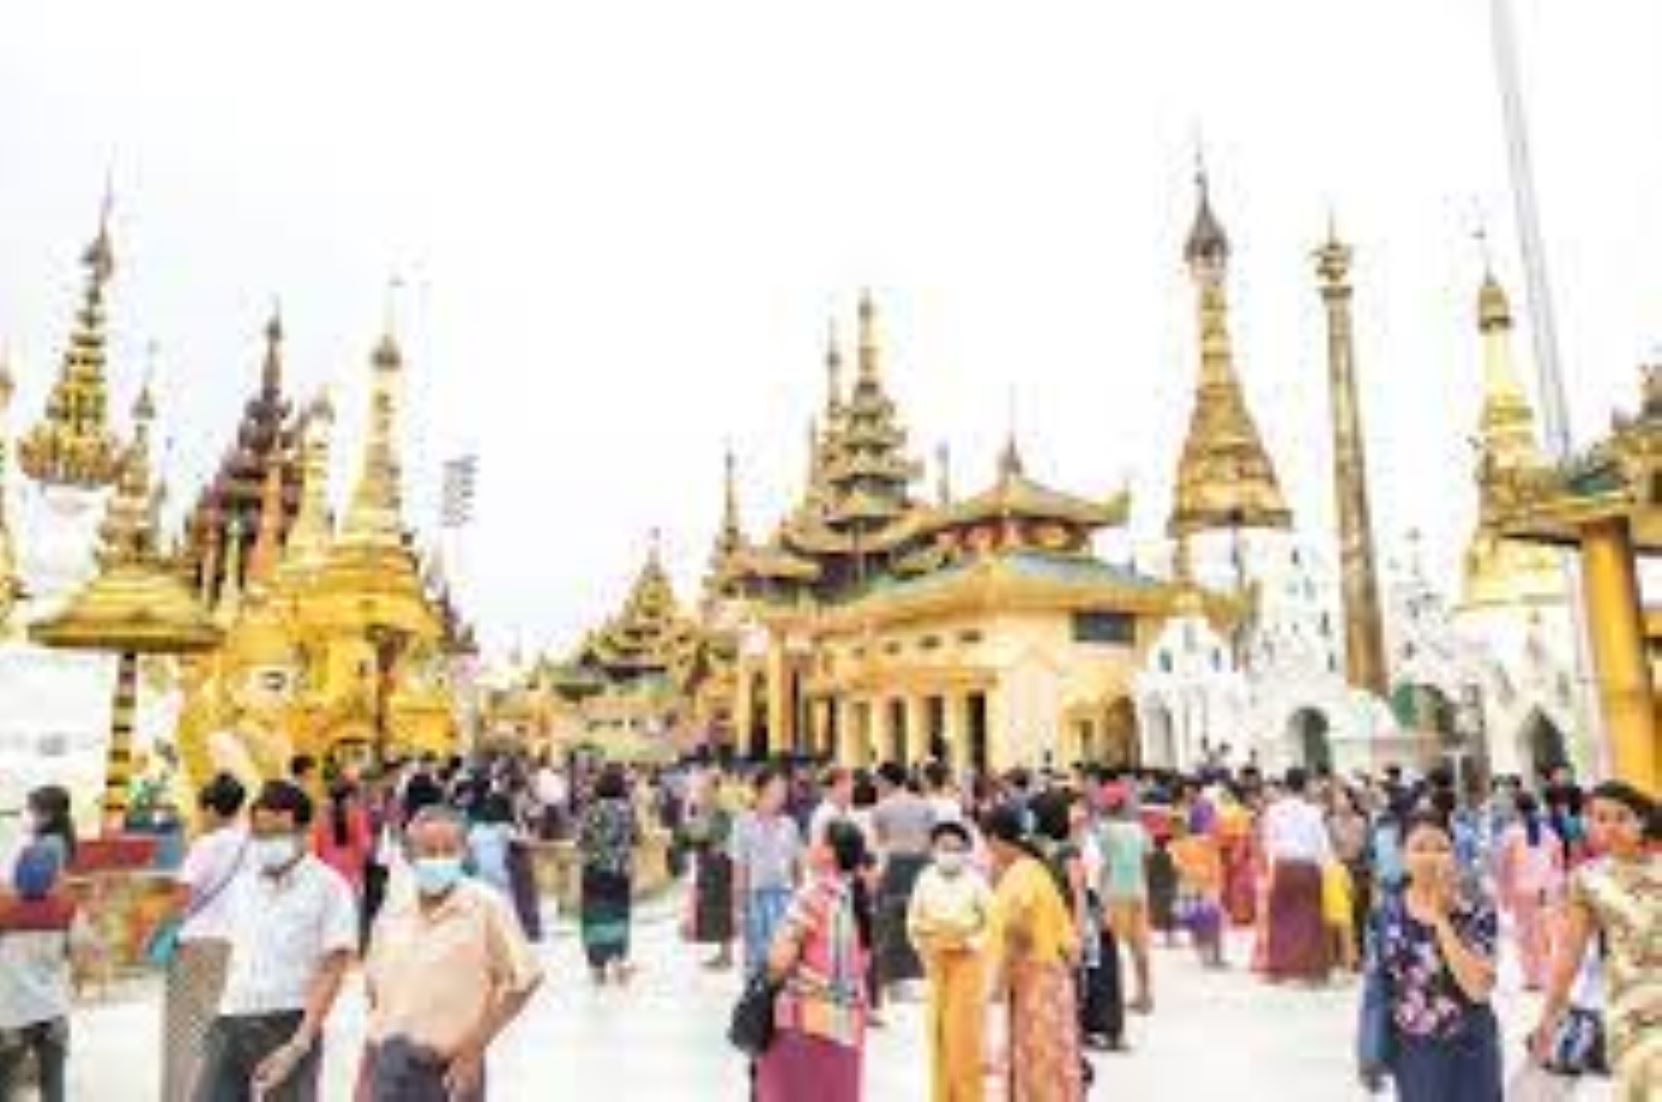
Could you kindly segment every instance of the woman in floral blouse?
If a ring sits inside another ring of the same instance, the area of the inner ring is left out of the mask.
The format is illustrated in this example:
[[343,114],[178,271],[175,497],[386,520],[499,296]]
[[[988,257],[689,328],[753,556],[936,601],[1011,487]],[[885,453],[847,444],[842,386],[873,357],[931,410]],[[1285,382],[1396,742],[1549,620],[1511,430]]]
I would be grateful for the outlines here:
[[1393,1039],[1387,1067],[1401,1102],[1502,1102],[1501,1061],[1497,1022],[1488,1002],[1495,983],[1496,914],[1488,900],[1459,899],[1452,836],[1443,817],[1423,811],[1409,818],[1405,834],[1406,887],[1383,900],[1371,931],[1367,968],[1378,971],[1388,994],[1389,1024]]
[[1603,933],[1607,990],[1604,1017],[1608,1058],[1621,1102],[1647,1102],[1662,1097],[1662,858],[1655,849],[1659,838],[1657,802],[1634,787],[1620,782],[1606,782],[1593,790],[1589,804],[1589,845],[1599,856],[1576,870],[1570,882],[1562,939],[1533,1046],[1538,1060],[1548,1061],[1557,1025],[1567,1010],[1570,990],[1595,934]]

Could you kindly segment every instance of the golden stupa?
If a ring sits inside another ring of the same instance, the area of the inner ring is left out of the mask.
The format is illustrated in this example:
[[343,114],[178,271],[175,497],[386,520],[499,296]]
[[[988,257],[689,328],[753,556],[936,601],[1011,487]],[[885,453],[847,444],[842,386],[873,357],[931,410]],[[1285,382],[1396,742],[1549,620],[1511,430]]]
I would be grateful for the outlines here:
[[[244,471],[262,470],[259,512],[251,538],[235,508],[211,509],[194,554],[200,586],[216,593],[215,612],[226,633],[224,645],[188,669],[178,740],[187,778],[198,780],[221,768],[246,777],[280,775],[292,756],[303,753],[344,766],[422,752],[450,753],[459,737],[451,663],[466,641],[424,582],[402,517],[396,407],[403,368],[399,347],[389,334],[374,350],[368,427],[359,477],[338,533],[330,516],[328,490],[329,451],[334,415],[327,398],[313,402],[289,432],[238,433],[243,442],[258,438],[267,450],[242,460]],[[290,507],[287,489],[298,482],[298,502]]]

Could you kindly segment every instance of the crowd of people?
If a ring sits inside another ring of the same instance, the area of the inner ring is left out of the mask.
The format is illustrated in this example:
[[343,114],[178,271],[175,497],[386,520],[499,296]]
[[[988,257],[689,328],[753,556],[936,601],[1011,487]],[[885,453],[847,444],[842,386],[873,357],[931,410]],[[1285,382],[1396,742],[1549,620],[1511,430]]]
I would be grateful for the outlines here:
[[[1655,797],[1613,781],[1583,791],[1563,769],[1530,788],[1512,777],[1462,789],[1451,773],[1356,775],[1210,767],[1191,774],[1085,766],[990,775],[955,772],[939,762],[859,770],[801,762],[743,764],[698,760],[659,769],[507,756],[397,762],[377,772],[326,771],[306,757],[253,793],[227,774],[203,787],[169,919],[153,933],[147,953],[166,976],[161,1097],[167,1102],[318,1098],[324,1028],[350,970],[360,968],[370,1010],[358,1080],[364,1102],[485,1097],[485,1051],[538,990],[544,926],[534,858],[539,846],[568,845],[577,866],[577,930],[595,985],[628,985],[642,840],[667,839],[671,884],[684,885],[681,938],[708,951],[703,967],[733,974],[735,998],[765,1001],[772,1036],[747,1052],[759,1102],[853,1102],[863,1096],[865,1039],[895,1000],[921,1000],[935,1102],[1081,1100],[1104,1065],[1088,1057],[1131,1049],[1131,1023],[1156,1011],[1156,949],[1187,943],[1204,969],[1250,968],[1267,983],[1317,986],[1360,974],[1359,1074],[1408,1102],[1498,1102],[1502,1095],[1502,1031],[1492,1009],[1501,937],[1512,939],[1522,986],[1541,995],[1530,1068],[1559,1076],[1609,1074],[1624,1102],[1662,1091],[1662,873]],[[46,1102],[65,1098],[71,993],[68,963],[88,934],[63,881],[77,848],[67,792],[45,787],[29,797],[29,828],[0,895],[0,1099],[30,1062]]]

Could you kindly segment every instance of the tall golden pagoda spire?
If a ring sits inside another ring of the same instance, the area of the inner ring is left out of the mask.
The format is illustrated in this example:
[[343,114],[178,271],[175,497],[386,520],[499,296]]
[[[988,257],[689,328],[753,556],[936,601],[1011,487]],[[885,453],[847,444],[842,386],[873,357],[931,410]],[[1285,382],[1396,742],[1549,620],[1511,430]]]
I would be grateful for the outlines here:
[[299,575],[317,569],[326,559],[333,536],[328,500],[330,439],[334,416],[332,403],[326,392],[314,401],[303,420],[302,443],[300,462],[301,494],[298,509],[288,537],[280,574]]
[[1227,236],[1211,204],[1208,178],[1203,166],[1197,173],[1198,207],[1183,253],[1197,290],[1201,363],[1189,428],[1180,459],[1168,529],[1174,536],[1207,530],[1251,528],[1290,529],[1292,519],[1278,483],[1277,476],[1246,403],[1233,363],[1225,287],[1230,249]]
[[1534,413],[1514,361],[1512,347],[1513,318],[1508,293],[1487,263],[1477,300],[1477,320],[1483,348],[1483,398],[1476,441],[1479,520],[1467,547],[1464,563],[1463,604],[1469,607],[1567,599],[1563,572],[1556,555],[1546,546],[1503,539],[1497,531],[1496,489],[1517,472],[1543,469],[1550,464],[1539,442]]
[[397,447],[397,398],[402,379],[402,358],[397,344],[390,332],[382,337],[373,355],[370,412],[361,471],[344,519],[340,540],[345,544],[402,548],[404,536],[401,503],[401,468]]
[[1382,697],[1388,691],[1382,619],[1372,529],[1351,306],[1353,292],[1350,280],[1352,249],[1338,239],[1336,226],[1330,223],[1327,242],[1315,253],[1319,290],[1327,313],[1329,380],[1334,439],[1334,480],[1339,531],[1347,683]]
[[19,465],[29,477],[46,484],[92,489],[109,486],[119,477],[123,463],[122,449],[107,426],[106,345],[104,294],[115,264],[109,233],[110,196],[107,190],[96,236],[81,258],[88,272],[82,301],[43,417],[19,442]]

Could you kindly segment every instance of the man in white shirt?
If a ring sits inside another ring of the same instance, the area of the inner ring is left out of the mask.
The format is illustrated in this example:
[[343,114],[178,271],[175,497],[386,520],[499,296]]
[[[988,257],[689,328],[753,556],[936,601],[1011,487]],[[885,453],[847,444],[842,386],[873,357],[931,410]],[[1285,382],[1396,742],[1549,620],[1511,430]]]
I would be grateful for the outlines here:
[[852,816],[854,785],[854,777],[849,769],[834,767],[826,771],[822,779],[822,799],[809,820],[808,846],[819,845],[824,839],[827,828],[834,822],[842,821],[853,822]]
[[1265,810],[1262,823],[1262,838],[1270,875],[1265,951],[1265,973],[1272,982],[1288,979],[1324,980],[1332,963],[1322,911],[1322,871],[1332,859],[1332,848],[1322,811],[1306,797],[1310,781],[1305,770],[1294,767],[1286,775],[1285,794]]
[[283,1102],[314,1102],[318,1098],[322,1032],[358,942],[358,924],[351,889],[339,874],[309,854],[306,840],[314,812],[310,798],[291,781],[268,781],[251,809],[249,871],[231,887],[225,922],[232,952],[218,1014],[209,1032],[194,1096],[196,1102],[249,1102],[255,1098]]

